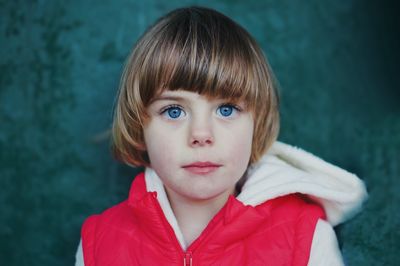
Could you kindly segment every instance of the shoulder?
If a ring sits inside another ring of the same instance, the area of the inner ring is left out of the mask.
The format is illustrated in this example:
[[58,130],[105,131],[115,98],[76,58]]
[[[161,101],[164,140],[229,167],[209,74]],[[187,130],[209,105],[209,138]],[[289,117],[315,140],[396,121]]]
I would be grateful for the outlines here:
[[276,216],[278,223],[286,222],[284,227],[288,229],[292,232],[293,248],[292,258],[294,262],[301,262],[305,264],[309,259],[312,243],[315,236],[317,225],[320,221],[325,219],[325,214],[323,208],[303,195],[298,193],[280,197],[275,199],[272,204],[273,208],[273,212],[277,213]]
[[131,223],[134,219],[134,213],[128,205],[127,201],[124,201],[111,207],[103,211],[102,213],[89,216],[84,222],[82,228],[82,236],[89,233],[93,232],[97,227],[101,226],[105,226],[114,227],[117,223],[119,228],[123,228],[128,226],[127,222],[131,227]]
[[85,263],[85,265],[94,265],[95,254],[99,244],[100,238],[102,245],[108,245],[113,242],[109,240],[122,235],[131,235],[137,230],[133,217],[133,213],[130,207],[128,206],[127,201],[124,201],[106,210],[99,214],[89,216],[84,222],[82,226],[81,232],[82,246]]
[[325,213],[323,208],[319,205],[311,200],[306,196],[302,194],[298,193],[294,193],[278,197],[267,201],[256,207],[267,214],[285,218],[289,220],[315,220],[315,222],[319,219],[325,219]]
[[281,230],[283,233],[292,235],[294,242],[302,246],[309,246],[314,234],[316,226],[319,220],[325,220],[325,214],[323,208],[317,204],[311,201],[303,195],[298,193],[296,193],[274,198],[276,199],[269,200],[257,207],[258,210],[263,212],[264,216],[267,218],[267,222],[269,226],[269,230],[273,229],[277,231]]
[[118,224],[117,228],[131,227],[133,222],[135,223],[137,214],[133,207],[132,202],[139,202],[148,194],[146,191],[146,187],[144,179],[144,174],[140,172],[134,179],[131,186],[128,199],[125,200],[103,211],[102,213],[93,215],[88,217],[83,223],[82,230],[92,230],[89,229],[98,226],[102,226],[106,225],[111,226]]

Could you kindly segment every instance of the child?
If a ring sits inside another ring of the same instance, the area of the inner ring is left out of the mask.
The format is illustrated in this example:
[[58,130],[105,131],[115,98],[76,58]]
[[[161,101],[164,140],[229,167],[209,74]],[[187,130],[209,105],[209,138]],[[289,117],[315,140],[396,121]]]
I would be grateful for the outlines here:
[[97,215],[87,218],[82,229],[82,239],[77,255],[77,265],[118,265],[343,265],[332,227],[344,221],[358,209],[366,195],[363,183],[355,176],[297,148],[276,141],[279,125],[278,98],[272,73],[258,45],[244,29],[222,14],[208,8],[192,7],[174,10],[159,20],[139,40],[129,58],[123,74],[113,125],[114,150],[118,158],[130,165],[145,166],[145,172],[135,177],[127,200]]

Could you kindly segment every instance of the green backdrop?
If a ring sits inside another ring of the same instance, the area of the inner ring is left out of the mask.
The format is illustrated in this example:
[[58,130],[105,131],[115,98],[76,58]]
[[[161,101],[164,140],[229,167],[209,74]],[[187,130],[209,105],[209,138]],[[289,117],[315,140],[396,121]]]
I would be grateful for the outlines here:
[[0,265],[72,265],[79,238],[81,222],[89,215],[98,212],[126,198],[131,180],[138,170],[124,166],[111,158],[108,133],[112,116],[112,108],[124,61],[134,43],[147,26],[160,16],[176,7],[195,4],[212,7],[230,16],[246,28],[258,41],[266,53],[280,83],[282,126],[280,140],[303,148],[360,176],[366,183],[370,196],[363,211],[352,220],[336,228],[344,259],[348,265],[394,265],[400,245],[399,185],[400,117],[398,66],[399,50],[397,7],[388,2],[352,0],[266,1],[255,0],[239,1],[130,1],[126,0],[92,1],[81,0],[77,1],[0,1],[0,253]]

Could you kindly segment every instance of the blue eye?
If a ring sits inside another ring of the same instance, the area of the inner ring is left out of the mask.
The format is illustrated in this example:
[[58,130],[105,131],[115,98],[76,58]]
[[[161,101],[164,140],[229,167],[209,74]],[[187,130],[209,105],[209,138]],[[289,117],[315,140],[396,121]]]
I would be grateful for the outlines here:
[[184,113],[184,111],[178,106],[171,106],[166,108],[161,111],[161,114],[163,114],[167,116],[167,118],[172,119],[177,119],[183,115]]
[[224,117],[228,117],[230,116],[237,111],[238,111],[238,108],[230,104],[226,104],[219,106],[217,112]]

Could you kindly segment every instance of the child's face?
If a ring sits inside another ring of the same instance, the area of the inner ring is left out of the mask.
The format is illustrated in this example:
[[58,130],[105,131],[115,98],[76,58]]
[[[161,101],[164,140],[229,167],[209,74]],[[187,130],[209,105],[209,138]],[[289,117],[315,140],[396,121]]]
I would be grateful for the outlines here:
[[145,142],[151,165],[163,182],[169,195],[173,194],[186,199],[197,200],[215,199],[233,193],[235,184],[242,176],[247,168],[251,152],[254,123],[252,113],[246,110],[244,103],[231,104],[221,99],[210,100],[194,92],[182,91],[165,91],[150,104],[147,110],[150,118],[144,129]]

